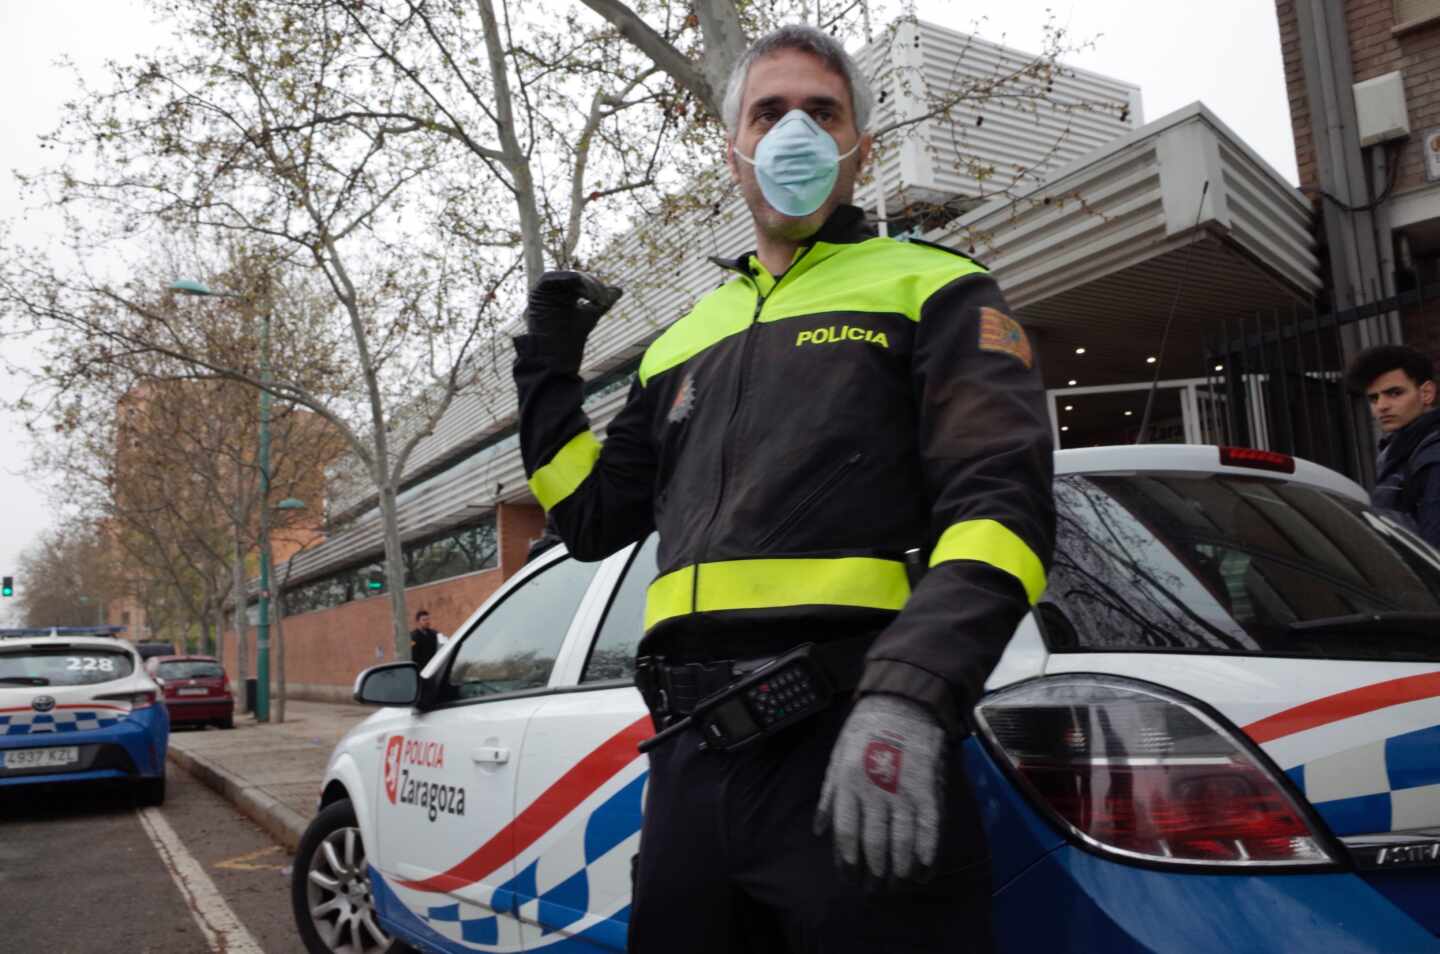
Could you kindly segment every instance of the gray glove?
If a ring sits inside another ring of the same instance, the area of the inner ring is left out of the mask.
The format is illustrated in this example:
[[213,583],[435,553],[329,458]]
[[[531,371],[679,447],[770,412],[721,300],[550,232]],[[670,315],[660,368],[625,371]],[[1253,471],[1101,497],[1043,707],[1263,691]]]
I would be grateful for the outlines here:
[[548,271],[543,273],[529,293],[524,316],[527,332],[540,339],[539,343],[545,353],[566,370],[578,371],[586,339],[598,320],[623,294],[622,288],[605,285],[586,273],[574,271]]
[[824,781],[814,827],[817,836],[833,826],[837,863],[882,881],[888,878],[907,879],[924,875],[935,861],[940,835],[945,730],[926,708],[896,695],[876,694],[863,696],[853,708],[835,743]]

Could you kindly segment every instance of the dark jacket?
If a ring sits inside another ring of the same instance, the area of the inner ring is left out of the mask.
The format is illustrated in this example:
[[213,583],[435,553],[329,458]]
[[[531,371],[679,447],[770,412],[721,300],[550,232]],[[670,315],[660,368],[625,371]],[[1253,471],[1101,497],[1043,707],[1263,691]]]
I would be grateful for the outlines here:
[[[598,442],[581,410],[582,385],[558,343],[533,333],[516,339],[522,455],[532,488],[572,552],[582,560],[598,559],[659,529],[658,575],[648,591],[642,652],[665,652],[681,633],[686,644],[705,643],[718,659],[748,633],[772,632],[836,636],[877,630],[859,691],[896,693],[928,706],[952,728],[975,699],[1019,620],[1043,590],[1053,547],[1052,444],[1043,387],[1029,342],[984,268],[947,248],[866,236],[860,211],[847,205],[836,212],[778,280],[751,255],[717,263],[735,276],[701,300],[647,349],[627,403]],[[921,547],[931,568],[911,594],[902,555]]]
[[1378,509],[1400,514],[1432,545],[1440,547],[1440,465],[1440,420],[1440,408],[1426,413],[1380,442],[1376,466],[1376,484],[1372,494],[1372,504]]
[[418,667],[423,668],[436,653],[438,646],[438,631],[432,628],[427,627],[414,629],[410,634],[411,648],[411,659]]

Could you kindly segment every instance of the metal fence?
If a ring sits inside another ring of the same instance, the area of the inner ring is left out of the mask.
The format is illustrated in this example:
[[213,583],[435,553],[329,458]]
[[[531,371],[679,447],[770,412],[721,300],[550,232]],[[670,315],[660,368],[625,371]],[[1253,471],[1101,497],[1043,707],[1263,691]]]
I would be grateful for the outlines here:
[[[1440,311],[1440,285],[1432,285],[1327,314],[1302,307],[1261,312],[1242,318],[1217,319],[1205,340],[1206,382],[1198,388],[1201,428],[1206,441],[1271,449],[1312,460],[1367,484],[1373,475],[1373,449],[1367,411],[1360,397],[1347,392],[1343,378],[1347,360],[1359,349],[1381,343],[1406,343],[1434,355],[1440,332],[1427,312]],[[1407,325],[1411,330],[1410,340],[1404,340]]]

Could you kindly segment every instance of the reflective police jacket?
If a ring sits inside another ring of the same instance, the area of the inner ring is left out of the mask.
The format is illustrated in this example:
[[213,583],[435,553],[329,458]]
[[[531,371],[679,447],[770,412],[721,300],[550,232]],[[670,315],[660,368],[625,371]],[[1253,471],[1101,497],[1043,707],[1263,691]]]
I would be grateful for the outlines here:
[[[1054,538],[1052,443],[1041,380],[1030,343],[984,268],[941,247],[867,236],[859,209],[842,205],[778,279],[751,254],[723,264],[736,274],[665,331],[645,352],[627,402],[599,441],[581,410],[582,382],[539,334],[516,338],[522,455],[531,488],[576,558],[597,560],[658,529],[658,576],[648,589],[642,652],[663,652],[674,633],[693,646],[697,635],[723,659],[729,642],[754,632],[842,636],[877,630],[858,691],[895,693],[926,705],[952,728],[977,696],[1019,620],[1043,591]],[[929,569],[912,594],[902,556],[916,546],[928,554]]]

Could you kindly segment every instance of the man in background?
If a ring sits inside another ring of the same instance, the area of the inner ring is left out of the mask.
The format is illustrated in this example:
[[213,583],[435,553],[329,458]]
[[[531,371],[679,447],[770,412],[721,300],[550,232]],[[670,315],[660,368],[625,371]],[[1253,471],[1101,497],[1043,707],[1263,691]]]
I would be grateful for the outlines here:
[[430,626],[430,616],[427,610],[421,609],[416,614],[416,628],[410,633],[411,647],[411,660],[422,670],[435,654],[440,643],[440,634]]
[[1372,503],[1377,508],[1401,515],[1427,542],[1440,547],[1440,463],[1440,409],[1435,408],[1436,390],[1432,360],[1422,353],[1406,346],[1388,345],[1370,348],[1357,355],[1346,374],[1350,388],[1365,395],[1372,416],[1384,436],[1379,443]]

